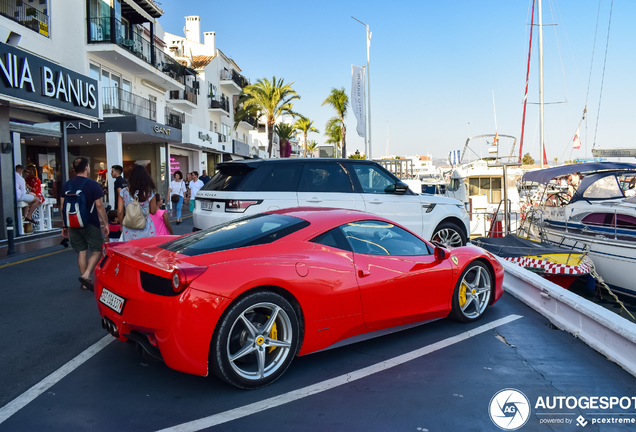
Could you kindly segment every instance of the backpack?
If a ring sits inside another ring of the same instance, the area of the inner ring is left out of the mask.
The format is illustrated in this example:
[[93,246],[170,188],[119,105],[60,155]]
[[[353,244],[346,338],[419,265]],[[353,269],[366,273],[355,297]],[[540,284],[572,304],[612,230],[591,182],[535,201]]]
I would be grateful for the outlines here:
[[141,230],[145,228],[146,224],[146,217],[140,204],[138,196],[138,191],[136,191],[133,197],[131,202],[125,207],[125,216],[122,222],[122,225],[130,229]]
[[64,196],[63,219],[66,227],[73,228],[82,228],[87,226],[90,215],[93,211],[95,206],[94,201],[89,211],[87,208],[86,195],[82,190],[89,178],[85,178],[78,186],[78,188],[74,193],[71,181],[70,179],[66,185],[66,191]]

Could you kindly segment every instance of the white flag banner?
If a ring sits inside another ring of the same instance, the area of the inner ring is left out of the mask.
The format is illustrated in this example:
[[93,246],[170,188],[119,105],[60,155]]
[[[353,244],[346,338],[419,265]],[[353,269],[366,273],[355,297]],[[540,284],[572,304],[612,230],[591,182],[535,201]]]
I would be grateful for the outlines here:
[[580,149],[581,145],[580,138],[580,133],[579,131],[580,127],[577,127],[577,130],[575,136],[574,134],[573,143],[573,149]]
[[354,65],[352,65],[352,77],[351,100],[351,106],[354,114],[357,120],[357,125],[356,130],[359,137],[366,137],[365,108],[364,94],[365,74],[365,69]]

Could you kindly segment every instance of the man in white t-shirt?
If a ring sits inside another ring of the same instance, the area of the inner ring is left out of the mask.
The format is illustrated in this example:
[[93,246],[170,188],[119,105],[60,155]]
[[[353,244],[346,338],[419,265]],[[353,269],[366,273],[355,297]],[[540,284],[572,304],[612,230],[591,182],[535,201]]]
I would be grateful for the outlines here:
[[190,201],[190,211],[193,212],[195,205],[195,197],[197,193],[201,188],[204,184],[199,178],[197,170],[191,173],[191,180],[189,185],[190,195],[191,200]]
[[40,203],[39,199],[37,198],[35,194],[31,192],[27,192],[26,188],[26,184],[24,178],[22,177],[23,169],[23,165],[16,165],[15,168],[16,197],[16,201],[22,201],[28,203],[29,205],[26,209],[26,213],[24,217],[28,222],[35,223],[31,217],[33,213],[37,207]]

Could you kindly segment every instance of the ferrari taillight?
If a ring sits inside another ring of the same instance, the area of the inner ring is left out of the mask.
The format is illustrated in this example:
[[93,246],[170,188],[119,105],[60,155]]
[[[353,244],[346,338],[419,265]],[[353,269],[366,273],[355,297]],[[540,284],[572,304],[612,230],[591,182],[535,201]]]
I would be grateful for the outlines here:
[[173,290],[177,293],[179,293],[186,289],[197,277],[204,273],[207,268],[205,267],[191,266],[193,267],[181,267],[175,268],[173,272],[171,277]]
[[225,212],[230,212],[243,213],[251,206],[260,204],[261,201],[255,200],[226,200],[225,205]]

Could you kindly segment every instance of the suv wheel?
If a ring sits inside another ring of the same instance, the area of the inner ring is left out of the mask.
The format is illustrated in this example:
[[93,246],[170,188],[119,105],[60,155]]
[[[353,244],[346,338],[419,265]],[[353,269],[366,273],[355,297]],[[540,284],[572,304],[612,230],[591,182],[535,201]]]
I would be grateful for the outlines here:
[[463,229],[460,228],[455,224],[451,222],[442,222],[435,230],[431,238],[431,241],[441,244],[447,247],[457,247],[466,245],[467,239]]

